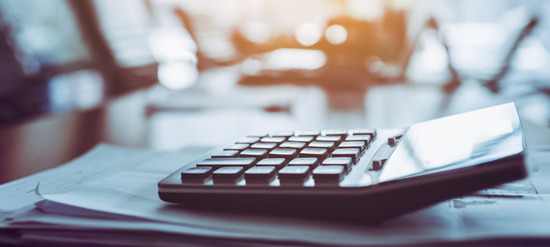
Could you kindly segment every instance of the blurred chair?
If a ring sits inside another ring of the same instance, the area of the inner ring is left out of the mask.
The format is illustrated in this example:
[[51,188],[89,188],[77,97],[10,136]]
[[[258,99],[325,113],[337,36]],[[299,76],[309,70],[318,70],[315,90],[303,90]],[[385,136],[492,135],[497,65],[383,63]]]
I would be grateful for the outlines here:
[[[302,44],[293,36],[278,35],[263,43],[252,42],[245,37],[237,27],[233,30],[231,40],[237,52],[233,59],[220,61],[204,56],[200,44],[197,52],[199,71],[216,66],[228,66],[243,62],[245,67],[248,60],[261,60],[257,63],[266,63],[266,54],[283,49],[290,53],[295,49],[303,49],[322,52],[326,58],[322,67],[314,69],[287,68],[283,69],[260,68],[251,73],[245,71],[240,81],[241,85],[265,85],[285,83],[290,83],[300,85],[320,85],[324,87],[345,88],[363,88],[374,84],[403,82],[410,57],[413,52],[419,36],[425,26],[425,18],[421,18],[420,23],[412,23],[413,27],[421,24],[421,28],[414,28],[413,35],[407,35],[407,12],[400,10],[394,10],[387,8],[382,21],[375,21],[359,20],[345,16],[336,17],[329,20],[323,36],[313,44]],[[193,17],[180,8],[176,8],[175,12],[197,43],[197,35],[194,29]]]
[[[63,113],[95,107],[107,98],[149,85],[157,82],[157,63],[152,56],[141,60],[140,64],[128,64],[121,60],[121,53],[132,54],[131,60],[138,61],[136,54],[144,54],[127,48],[136,48],[120,42],[120,36],[113,38],[112,33],[121,33],[132,28],[151,28],[140,23],[132,23],[122,17],[108,20],[111,25],[122,27],[122,30],[113,30],[101,24],[105,16],[105,7],[115,13],[120,10],[111,10],[115,7],[123,8],[129,5],[146,5],[141,1],[119,1],[117,7],[113,4],[100,8],[101,0],[64,1],[54,0],[45,1],[29,0],[7,0],[0,3],[0,54],[2,58],[0,85],[0,126],[9,125],[42,115]],[[134,43],[147,44],[147,36],[124,38]],[[144,15],[145,20],[152,17]],[[149,49],[146,45],[140,49]]]

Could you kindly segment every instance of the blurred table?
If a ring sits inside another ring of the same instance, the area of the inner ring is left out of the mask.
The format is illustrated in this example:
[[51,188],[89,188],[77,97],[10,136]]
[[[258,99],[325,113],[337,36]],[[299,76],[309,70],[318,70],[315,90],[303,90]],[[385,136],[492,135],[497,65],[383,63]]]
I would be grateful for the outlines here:
[[[284,130],[369,127],[374,128],[394,128],[405,127],[417,122],[512,101],[491,93],[476,83],[464,83],[454,94],[446,95],[438,85],[403,84],[367,87],[365,91],[308,87],[283,86],[279,88],[242,88],[233,79],[223,83],[219,78],[227,78],[221,71],[219,77],[206,77],[192,88],[177,92],[172,92],[160,86],[139,90],[114,99],[96,108],[64,115],[43,117],[0,130],[0,184],[62,164],[82,154],[100,142],[104,142],[123,146],[149,148],[157,150],[173,150],[188,146],[217,146],[248,132]],[[275,101],[280,98],[286,100],[276,107],[270,107],[265,105],[254,107],[254,102],[248,102],[244,105],[234,104],[227,100],[216,106],[213,102],[222,97],[226,97],[236,93],[254,94],[266,91],[270,94],[289,93],[290,97],[274,97]],[[168,97],[187,102],[185,107],[170,109],[151,110],[151,102]],[[190,101],[191,96],[200,94],[199,101]],[[521,116],[523,107],[519,106]]]
[[0,130],[0,180],[0,184],[44,170],[64,163],[84,153],[98,143],[103,142],[135,147],[147,147],[146,134],[146,118],[144,113],[145,97],[146,90],[140,90],[113,100],[110,102],[95,108],[65,115],[39,117],[23,123],[5,128]]

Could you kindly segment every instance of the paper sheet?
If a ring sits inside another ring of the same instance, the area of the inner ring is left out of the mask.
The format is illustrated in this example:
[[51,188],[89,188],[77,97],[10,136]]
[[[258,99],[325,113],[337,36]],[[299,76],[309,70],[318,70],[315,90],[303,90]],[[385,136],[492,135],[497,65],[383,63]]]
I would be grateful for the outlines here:
[[[453,240],[472,240],[484,238],[505,237],[550,237],[550,227],[546,227],[550,220],[549,195],[532,193],[508,198],[498,198],[483,196],[457,198],[376,226],[367,226],[261,215],[254,215],[201,211],[161,202],[157,194],[157,183],[168,174],[179,168],[189,155],[182,152],[162,155],[150,158],[138,165],[78,187],[68,193],[43,196],[50,201],[86,209],[167,222],[192,228],[213,230],[227,233],[228,237],[301,243],[352,245],[377,244],[404,244],[434,242]],[[539,162],[537,174],[548,172],[548,167]],[[534,155],[534,160],[550,158],[549,154]],[[215,236],[205,231],[192,233],[200,236]],[[45,211],[50,210],[44,206]]]
[[35,189],[38,183],[43,193],[53,194],[66,192],[78,185],[86,183],[108,174],[112,174],[125,169],[160,154],[151,151],[121,147],[105,144],[101,144],[82,156],[64,165],[51,169],[20,179],[0,185],[0,211],[9,211],[26,206],[31,205],[43,199],[35,194]]

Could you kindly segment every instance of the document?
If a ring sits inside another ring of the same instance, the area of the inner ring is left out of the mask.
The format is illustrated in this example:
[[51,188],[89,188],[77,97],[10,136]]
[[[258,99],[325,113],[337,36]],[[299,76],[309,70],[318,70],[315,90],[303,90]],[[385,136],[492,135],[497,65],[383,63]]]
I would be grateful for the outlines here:
[[98,179],[108,174],[112,174],[125,169],[138,163],[154,157],[160,154],[151,151],[121,147],[105,144],[101,144],[82,156],[61,166],[51,169],[20,179],[0,185],[0,212],[12,210],[33,204],[44,199],[35,194],[35,189],[39,183],[42,193],[55,194],[69,191],[74,187]]
[[[228,237],[242,239],[280,241],[295,243],[332,244],[342,245],[423,243],[454,240],[473,240],[483,238],[514,237],[550,237],[550,227],[546,227],[546,222],[550,222],[550,210],[548,202],[550,195],[538,194],[532,182],[527,180],[505,185],[501,188],[493,189],[485,194],[479,192],[473,196],[453,199],[414,213],[374,226],[357,225],[277,216],[227,213],[196,210],[160,201],[157,194],[157,182],[183,165],[180,161],[185,159],[185,153],[171,153],[155,157],[130,168],[77,187],[68,193],[49,195],[42,195],[49,201],[84,209],[112,214],[123,215],[201,229],[219,230],[228,233]],[[550,158],[544,151],[541,155],[530,157],[530,161]],[[534,174],[548,172],[547,166],[540,167]],[[45,212],[59,213],[44,207]],[[196,233],[201,236],[215,236],[204,233]]]
[[[0,192],[20,200],[16,202],[3,202],[0,217],[0,243],[73,244],[84,244],[135,246],[180,246],[183,242],[192,246],[201,244],[218,245],[232,243],[239,246],[248,244],[252,246],[303,245],[345,246],[422,244],[502,238],[550,238],[550,192],[546,178],[550,175],[550,150],[542,148],[529,152],[528,163],[531,174],[528,179],[479,192],[469,196],[449,200],[416,212],[376,225],[362,225],[328,221],[246,213],[229,213],[200,210],[163,202],[158,198],[157,183],[166,176],[207,150],[207,148],[188,148],[173,152],[156,152],[102,145],[80,158],[61,167],[55,173],[50,170],[0,187]],[[15,193],[16,189],[26,193]]]

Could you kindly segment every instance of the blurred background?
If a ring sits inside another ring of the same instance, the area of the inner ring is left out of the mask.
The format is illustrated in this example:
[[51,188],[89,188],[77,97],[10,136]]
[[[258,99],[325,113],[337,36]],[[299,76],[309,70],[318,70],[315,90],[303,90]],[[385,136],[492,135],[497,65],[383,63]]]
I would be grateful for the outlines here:
[[311,130],[335,128],[402,128],[421,121],[508,102],[515,102],[526,128],[547,132],[550,122],[550,3],[538,0],[441,0],[435,1],[387,0],[104,0],[1,0],[0,8],[0,184],[67,162],[101,142],[159,150],[174,150],[191,146],[217,146],[248,132],[264,132],[282,130]]

